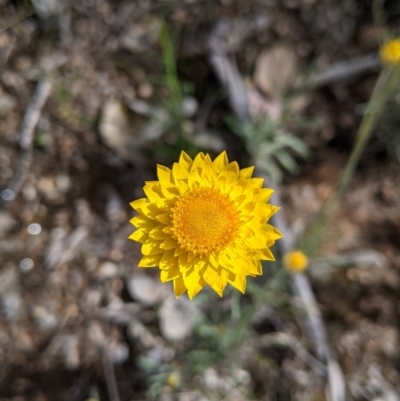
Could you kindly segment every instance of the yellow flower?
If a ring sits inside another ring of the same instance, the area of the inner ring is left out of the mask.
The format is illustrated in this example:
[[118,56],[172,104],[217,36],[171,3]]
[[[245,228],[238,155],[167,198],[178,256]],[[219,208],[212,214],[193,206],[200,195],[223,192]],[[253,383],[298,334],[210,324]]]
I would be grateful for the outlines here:
[[142,243],[141,249],[143,256],[138,265],[143,268],[159,266],[161,282],[173,281],[174,292],[177,297],[187,291],[190,300],[207,284],[221,296],[228,282],[244,294],[246,283],[246,276],[262,275],[262,266],[260,260],[275,260],[269,248],[283,235],[266,221],[280,208],[265,203],[273,193],[272,189],[262,188],[263,178],[252,178],[253,166],[240,170],[236,162],[229,163],[226,152],[221,153],[213,162],[208,154],[199,153],[193,161],[186,153],[182,152],[178,163],[174,163],[172,170],[164,166],[157,165],[158,181],[145,182],[144,191],[147,197],[135,201],[130,204],[139,214],[130,221],[138,229],[128,238]]
[[308,264],[308,259],[306,255],[302,252],[300,251],[293,251],[285,254],[283,258],[283,262],[286,268],[293,273],[297,273],[301,272],[305,270]]
[[397,64],[400,62],[400,38],[396,38],[391,40],[384,44],[380,50],[380,56],[381,60],[383,63],[392,65]]
[[175,372],[173,372],[169,374],[166,379],[166,383],[169,387],[174,388],[178,387],[180,383],[180,377],[179,373]]

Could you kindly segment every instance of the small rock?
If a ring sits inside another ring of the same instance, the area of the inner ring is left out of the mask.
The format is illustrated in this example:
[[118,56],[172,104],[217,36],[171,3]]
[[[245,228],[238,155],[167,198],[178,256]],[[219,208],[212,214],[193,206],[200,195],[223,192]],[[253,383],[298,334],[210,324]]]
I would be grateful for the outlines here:
[[207,368],[204,373],[204,383],[206,387],[212,390],[216,390],[219,386],[219,384],[220,380],[216,371],[214,368]]
[[137,92],[139,97],[144,99],[148,99],[149,98],[153,95],[154,91],[154,90],[153,86],[149,83],[147,82],[143,82],[145,83],[141,83],[138,88],[138,92]]
[[56,186],[55,177],[51,176],[46,176],[48,177],[41,177],[38,183],[38,187],[45,197],[50,200],[53,200],[59,197],[60,193]]
[[196,317],[198,312],[195,304],[190,302],[184,298],[179,298],[177,299],[172,296],[168,296],[164,301],[159,311],[160,327],[161,332],[164,338],[170,341],[179,341],[189,336],[192,332]]
[[16,98],[6,93],[2,93],[1,95],[0,93],[0,116],[4,115],[16,106],[17,103]]
[[12,266],[2,268],[0,275],[0,300],[7,320],[16,320],[20,318],[22,314],[22,299],[20,295],[20,291],[19,287],[18,278],[15,267]]
[[32,65],[32,60],[29,56],[25,55],[20,55],[15,61],[15,65],[16,69],[22,72],[23,72],[29,69]]
[[79,368],[80,364],[79,342],[78,335],[65,335],[63,338],[63,349],[65,365],[67,369],[72,370]]
[[88,289],[85,293],[83,299],[83,301],[84,307],[90,310],[100,306],[102,299],[102,294],[100,290],[96,289]]
[[45,307],[41,306],[35,306],[33,309],[33,315],[39,328],[43,330],[45,330],[53,328],[57,325],[58,321],[57,317],[53,314],[48,311]]
[[71,179],[68,175],[62,174],[58,174],[60,175],[57,175],[55,182],[57,188],[62,192],[67,192],[71,187]]
[[271,48],[265,50],[258,56],[255,67],[254,80],[257,85],[265,94],[280,98],[295,82],[299,75],[298,64],[298,59],[294,50],[290,47],[282,44],[279,44]]
[[394,358],[400,354],[399,349],[399,330],[395,327],[387,327],[389,328],[384,328],[382,333],[378,341],[381,348],[384,353],[389,357]]
[[195,97],[189,96],[187,96],[183,99],[182,104],[182,112],[184,117],[189,118],[194,116],[198,109],[198,102]]
[[99,127],[100,136],[104,143],[116,153],[121,159],[135,163],[142,159],[138,155],[138,138],[132,130],[132,124],[131,124],[126,111],[123,105],[119,100],[113,99],[109,99],[104,105],[102,111]]
[[128,346],[124,343],[117,343],[119,344],[112,345],[109,350],[111,355],[112,361],[116,364],[121,364],[125,362],[128,359],[129,355],[129,350]]
[[128,283],[128,290],[132,297],[142,303],[148,306],[153,306],[159,302],[165,295],[165,291],[164,287],[161,283],[150,277],[142,274],[134,274],[129,278]]
[[21,193],[22,192],[23,197],[28,201],[32,201],[36,200],[37,196],[37,191],[36,187],[32,183],[28,182],[23,186]]
[[12,227],[14,221],[9,213],[5,211],[1,211],[0,214],[0,237],[3,236],[6,232],[8,230]]
[[102,278],[111,278],[116,276],[118,272],[118,268],[116,264],[108,261],[106,261],[102,263],[99,268],[98,275]]

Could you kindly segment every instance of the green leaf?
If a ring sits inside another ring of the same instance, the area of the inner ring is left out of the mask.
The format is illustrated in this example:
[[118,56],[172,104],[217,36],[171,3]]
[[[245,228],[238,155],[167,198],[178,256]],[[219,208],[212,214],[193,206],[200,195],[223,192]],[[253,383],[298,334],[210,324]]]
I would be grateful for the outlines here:
[[294,173],[298,171],[298,166],[294,159],[284,150],[275,153],[275,156],[281,165],[290,172]]

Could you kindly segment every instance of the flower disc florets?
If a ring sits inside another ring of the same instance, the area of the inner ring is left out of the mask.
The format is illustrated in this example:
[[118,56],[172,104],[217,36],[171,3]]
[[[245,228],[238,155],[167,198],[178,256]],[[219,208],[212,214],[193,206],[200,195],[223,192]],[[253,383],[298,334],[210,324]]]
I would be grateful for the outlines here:
[[196,254],[209,256],[220,251],[233,241],[238,234],[240,223],[239,214],[235,206],[228,196],[221,194],[217,189],[211,188],[196,188],[187,192],[177,200],[172,209],[172,235],[181,247]]
[[159,266],[161,282],[173,281],[175,294],[179,296],[187,290],[189,298],[193,298],[207,283],[221,296],[228,283],[244,293],[247,276],[254,276],[262,274],[261,260],[275,260],[269,249],[281,235],[277,229],[266,223],[279,208],[266,203],[274,190],[262,188],[263,179],[251,178],[253,167],[240,170],[236,162],[229,163],[225,151],[214,160],[200,152],[193,161],[186,153],[182,152],[179,163],[174,163],[172,170],[160,165],[157,170],[159,181],[145,182],[144,191],[147,197],[135,201],[130,204],[139,214],[130,221],[138,229],[128,238],[142,243],[142,258],[139,263],[140,268]]

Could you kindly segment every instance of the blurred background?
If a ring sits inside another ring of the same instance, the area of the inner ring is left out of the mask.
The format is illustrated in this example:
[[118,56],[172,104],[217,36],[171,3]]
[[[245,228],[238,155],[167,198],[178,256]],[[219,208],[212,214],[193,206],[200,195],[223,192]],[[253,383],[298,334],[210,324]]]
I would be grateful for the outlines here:
[[[171,166],[183,149],[192,157],[202,150],[214,157],[223,150],[243,168],[253,164],[269,178],[267,184],[279,189],[282,212],[291,235],[300,238],[330,196],[355,142],[358,127],[382,67],[377,52],[384,41],[399,34],[400,4],[398,0],[19,0],[0,2],[0,401],[116,401],[120,400],[209,401],[317,401],[329,399],[326,367],[304,325],[304,314],[290,284],[293,276],[278,262],[265,264],[262,278],[248,280],[246,296],[227,289],[222,300],[207,288],[190,303],[185,294],[176,301],[170,284],[160,285],[157,269],[139,270],[140,245],[126,239],[134,228],[128,223],[133,214],[128,202],[143,196],[144,180],[155,180],[156,163]],[[331,401],[400,401],[400,174],[400,90],[396,86],[389,99],[338,209],[329,218],[323,238],[310,256],[308,276],[326,327],[329,345],[343,373],[346,397]]]

